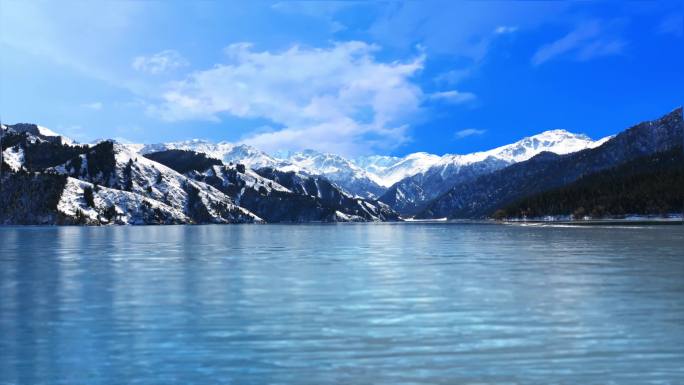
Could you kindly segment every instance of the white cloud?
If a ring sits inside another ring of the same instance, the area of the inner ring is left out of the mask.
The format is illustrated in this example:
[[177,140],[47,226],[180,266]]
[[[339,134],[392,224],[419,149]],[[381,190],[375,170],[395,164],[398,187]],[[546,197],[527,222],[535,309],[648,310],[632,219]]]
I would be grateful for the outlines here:
[[486,133],[486,130],[478,129],[474,129],[470,128],[472,129],[465,129],[455,132],[454,136],[455,136],[456,139],[461,139],[472,136],[477,136],[482,135]]
[[594,20],[580,25],[575,29],[556,41],[545,45],[538,49],[533,56],[531,61],[533,65],[538,66],[556,57],[566,54],[573,55],[577,60],[584,61],[603,56],[613,55],[622,53],[623,49],[627,43],[618,37],[603,36],[607,34],[605,26],[598,21]]
[[161,103],[150,108],[150,112],[168,121],[192,119],[219,121],[223,114],[239,117],[269,119],[282,129],[270,132],[252,133],[242,140],[266,150],[311,148],[349,154],[355,154],[394,147],[407,141],[405,121],[418,110],[424,98],[423,91],[410,80],[423,66],[424,58],[421,54],[405,62],[380,62],[372,55],[380,48],[363,42],[352,41],[333,45],[327,48],[310,48],[295,46],[281,52],[257,51],[248,43],[233,44],[226,48],[228,63],[193,73],[184,80],[170,83]]
[[139,56],[135,57],[132,63],[132,67],[136,70],[155,75],[183,67],[188,65],[188,61],[178,52],[174,50],[164,50],[149,56]]
[[81,104],[81,107],[88,109],[99,111],[100,110],[103,108],[103,103],[99,102],[89,102],[91,103],[87,103]]
[[578,50],[576,58],[581,61],[586,61],[595,58],[603,56],[617,55],[622,53],[627,44],[625,41],[619,39],[615,40],[599,40],[589,43],[580,49]]
[[475,100],[477,95],[469,92],[462,92],[455,90],[451,90],[447,91],[438,92],[430,94],[429,98],[433,100],[438,100],[445,101],[450,103],[459,104]]
[[456,69],[447,71],[439,74],[435,76],[434,81],[442,84],[453,85],[459,82],[463,79],[471,75],[474,69],[468,68],[462,68],[460,69]]
[[494,31],[495,34],[507,34],[515,32],[519,29],[517,26],[508,26],[502,25],[497,27],[496,27]]

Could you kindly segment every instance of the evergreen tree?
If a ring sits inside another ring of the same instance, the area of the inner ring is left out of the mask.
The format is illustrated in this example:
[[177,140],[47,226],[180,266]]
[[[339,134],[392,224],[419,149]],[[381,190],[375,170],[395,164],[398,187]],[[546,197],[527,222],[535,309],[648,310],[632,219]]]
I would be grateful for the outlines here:
[[90,207],[94,208],[95,206],[93,191],[94,190],[90,187],[85,187],[83,191],[84,199],[87,205]]

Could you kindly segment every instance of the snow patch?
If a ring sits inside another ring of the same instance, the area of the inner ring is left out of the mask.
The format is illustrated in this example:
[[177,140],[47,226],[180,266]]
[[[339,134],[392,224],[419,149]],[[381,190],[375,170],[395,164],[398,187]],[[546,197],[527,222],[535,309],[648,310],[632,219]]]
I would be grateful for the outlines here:
[[9,166],[11,170],[15,171],[19,171],[23,167],[25,160],[24,152],[22,148],[18,145],[6,149],[3,152],[3,161]]
[[48,137],[60,137],[62,141],[62,143],[70,145],[72,145],[76,142],[72,139],[57,133],[43,126],[37,125],[38,130],[39,134]]
[[[186,223],[190,221],[182,211],[152,199],[147,198],[134,193],[99,186],[95,188],[94,184],[69,177],[57,207],[58,211],[70,217],[76,217],[79,211],[92,223],[110,223],[145,224],[144,210],[158,210],[166,221],[172,223]],[[94,208],[88,205],[84,196],[84,191],[87,187],[93,190]],[[110,220],[101,214],[111,207],[115,208],[116,216]]]

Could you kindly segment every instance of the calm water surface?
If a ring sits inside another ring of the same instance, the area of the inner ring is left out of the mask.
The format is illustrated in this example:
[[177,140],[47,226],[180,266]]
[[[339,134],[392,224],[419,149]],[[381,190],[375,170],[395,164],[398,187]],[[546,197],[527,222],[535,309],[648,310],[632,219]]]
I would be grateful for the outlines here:
[[684,226],[628,228],[561,228],[488,225],[409,224],[181,226],[168,227],[44,228],[0,228],[0,384],[590,384],[684,384]]

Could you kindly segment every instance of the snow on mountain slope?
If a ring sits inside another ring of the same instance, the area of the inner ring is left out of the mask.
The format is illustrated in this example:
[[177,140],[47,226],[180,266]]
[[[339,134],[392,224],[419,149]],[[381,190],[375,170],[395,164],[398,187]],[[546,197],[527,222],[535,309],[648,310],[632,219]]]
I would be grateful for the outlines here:
[[[157,199],[167,199],[175,207],[188,207],[191,203],[191,195],[195,194],[205,208],[212,221],[223,222],[252,220],[253,221],[260,221],[259,217],[245,209],[232,203],[231,199],[216,189],[206,184],[192,180],[161,164],[148,159],[130,151],[124,146],[115,145],[117,169],[123,179],[128,178],[134,191],[141,193],[145,191]],[[131,170],[128,177],[125,174],[130,165]]]
[[234,163],[240,163],[252,169],[257,169],[267,167],[276,168],[283,171],[303,172],[309,175],[318,175],[326,177],[350,193],[366,198],[377,198],[385,189],[379,185],[380,178],[375,175],[364,170],[345,158],[332,154],[325,154],[310,150],[280,153],[278,157],[272,156],[249,145],[237,145],[225,142],[215,143],[203,140],[194,139],[189,141],[165,143],[142,146],[137,152],[144,154],[174,149],[195,151],[220,160],[227,164]]
[[[72,218],[78,218],[79,214],[83,216],[86,223],[103,224],[111,223],[132,224],[178,224],[191,222],[182,210],[135,193],[98,186],[97,187],[91,183],[74,178],[69,177],[62,193],[57,209],[61,213]],[[86,202],[85,195],[85,189],[91,189],[93,196],[93,206]]]
[[355,164],[374,176],[374,180],[383,187],[389,187],[403,179],[417,174],[425,172],[434,166],[447,167],[462,166],[483,161],[489,157],[501,160],[507,163],[516,163],[530,158],[541,152],[546,151],[562,154],[574,152],[587,148],[594,148],[610,138],[595,141],[584,135],[574,134],[564,130],[551,130],[521,140],[517,142],[490,150],[463,155],[451,154],[440,156],[422,152],[412,153],[402,158],[378,156],[361,157],[354,160]]
[[206,222],[221,223],[262,221],[258,216],[245,209],[234,204],[230,198],[215,188],[187,177],[159,163],[153,161],[131,151],[127,146],[111,142],[101,142],[87,153],[54,168],[56,172],[100,185],[136,194],[159,202],[165,205],[182,210],[193,222]]
[[72,139],[57,133],[45,127],[39,125],[23,123],[19,123],[12,125],[2,125],[2,129],[5,130],[17,133],[27,133],[36,136],[37,138],[71,145],[75,143]]
[[593,148],[605,142],[608,138],[604,138],[598,141],[594,141],[589,137],[585,135],[572,133],[565,130],[558,129],[556,130],[549,130],[533,136],[524,138],[514,143],[496,148],[491,150],[464,155],[446,155],[439,163],[457,162],[463,164],[468,164],[483,161],[489,156],[511,163],[516,163],[529,159],[542,152],[547,151],[561,155],[579,151],[588,148]]
[[241,163],[252,169],[256,169],[264,167],[275,167],[281,163],[279,160],[251,146],[242,144],[238,145],[226,142],[215,143],[203,140],[195,139],[186,141],[144,145],[137,151],[142,154],[174,149],[194,151],[221,160],[226,164],[233,163]]
[[440,156],[422,152],[413,153],[404,157],[376,156],[358,157],[352,161],[341,156],[309,150],[294,152],[282,152],[271,155],[247,145],[237,145],[225,142],[215,143],[197,139],[188,141],[129,147],[143,154],[171,149],[192,150],[221,160],[225,163],[241,163],[252,169],[267,167],[277,168],[282,171],[293,171],[307,174],[324,176],[351,194],[367,198],[376,198],[384,194],[387,189],[405,178],[429,172],[434,173],[436,168],[443,174],[458,173],[461,167],[484,161],[489,158],[493,160],[492,164],[503,165],[519,162],[530,158],[544,151],[564,154],[598,146],[609,138],[595,141],[584,135],[574,134],[564,130],[550,130],[495,149],[462,155],[450,154]]
[[25,159],[23,149],[18,145],[8,148],[3,151],[3,156],[2,158],[3,162],[9,166],[11,170],[16,171],[20,170],[23,167]]
[[[574,134],[564,130],[547,131],[495,149],[468,154],[448,154],[441,156],[420,152],[401,157],[374,155],[351,160],[338,155],[309,150],[268,154],[253,147],[224,142],[216,143],[200,140],[155,144],[124,144],[102,141],[86,146],[69,148],[63,145],[72,142],[44,127],[33,124],[1,126],[15,137],[2,154],[12,171],[30,165],[33,171],[43,172],[47,169],[103,187],[103,194],[116,195],[117,209],[138,213],[125,220],[136,222],[142,214],[149,215],[145,220],[172,223],[177,221],[206,222],[226,222],[259,221],[262,214],[277,211],[276,220],[306,221],[335,218],[339,220],[384,220],[393,216],[386,204],[403,213],[412,212],[454,185],[528,159],[544,151],[565,154],[599,146],[610,138],[594,141],[587,136]],[[219,166],[195,168],[195,173],[177,168],[178,154],[169,155],[175,163],[148,159],[141,155],[166,150],[191,150],[221,161],[208,162]],[[135,197],[138,206],[122,206]],[[283,184],[273,180],[276,176],[291,184]],[[384,203],[365,201],[358,197],[373,200],[379,198]],[[271,175],[264,177],[263,169],[271,169]],[[294,177],[274,172],[295,172]],[[295,196],[303,194],[316,199],[307,199]],[[69,188],[76,189],[72,180]],[[366,211],[366,204],[374,207]],[[162,212],[157,219],[154,212]]]
[[404,158],[392,156],[372,155],[369,156],[364,156],[358,157],[352,160],[353,163],[367,171],[374,174],[378,175],[385,169],[394,165],[402,160]]
[[[236,204],[253,212],[269,222],[278,222],[343,221],[353,217],[355,221],[360,220],[367,221],[396,220],[397,215],[385,205],[353,197],[325,178],[318,176],[309,176],[292,172],[274,171],[274,168],[258,168],[258,173],[240,164],[227,165],[197,152],[173,149],[144,155],[150,159],[166,165],[195,180],[203,182],[214,187],[231,198]],[[335,215],[335,212],[341,212],[347,216]]]
[[[358,220],[369,221],[392,221],[398,219],[398,214],[385,204],[374,200],[363,199],[348,193],[332,182],[328,178],[316,175],[309,175],[292,171],[288,172],[272,168],[263,168],[258,170],[259,174],[284,186],[293,192],[313,198],[320,203],[321,207],[326,213],[327,221],[332,219],[327,215],[334,215],[334,221]],[[345,215],[335,215],[336,211]]]
[[325,177],[339,186],[351,194],[365,198],[376,198],[384,192],[384,188],[380,184],[382,180],[376,175],[366,171],[349,160],[341,156],[328,153],[322,153],[312,150],[306,150],[302,151],[289,153],[277,168],[282,171],[289,171],[302,172],[311,175],[319,175]]
[[[268,195],[275,191],[285,193],[293,193],[289,189],[271,180],[264,178],[251,169],[245,167],[244,172],[240,172],[235,165],[229,166],[222,166],[216,165],[203,172],[191,172],[188,175],[196,180],[213,180],[212,186],[219,188],[233,199],[236,204],[241,205],[241,199],[248,189],[254,192],[260,192],[264,195]],[[229,190],[233,194],[228,194]]]
[[60,137],[65,144],[73,144],[74,142],[73,140],[67,137],[57,133],[45,127],[38,125],[37,124],[37,129],[39,134],[47,137]]
[[[418,214],[420,218],[439,217],[478,217],[491,215],[495,209],[514,203],[527,196],[531,196],[567,185],[585,176],[607,170],[613,171],[623,163],[635,161],[642,162],[644,157],[672,150],[683,142],[684,124],[681,107],[655,120],[641,122],[620,133],[611,139],[588,143],[593,148],[561,156],[549,152],[470,181],[454,185],[446,192],[431,202]],[[590,202],[594,197],[591,193],[587,197]],[[574,198],[583,199],[581,195],[574,194]]]
[[419,173],[426,170],[440,160],[440,156],[422,152],[416,152],[408,155],[402,158],[394,157],[383,157],[386,159],[377,159],[380,161],[372,161],[378,157],[374,156],[366,158],[358,158],[355,162],[372,174],[376,176],[378,182],[381,186],[388,187],[405,178]]
[[456,168],[482,161],[490,157],[511,164],[531,158],[541,152],[546,151],[562,154],[574,152],[587,148],[592,148],[605,142],[609,137],[596,142],[584,135],[574,134],[564,130],[551,130],[521,140],[517,142],[490,150],[463,155],[451,154],[440,156],[422,152],[412,153],[402,158],[385,156],[378,156],[360,157],[354,160],[355,164],[369,173],[378,184],[385,187],[389,187],[405,178],[426,172],[433,167],[441,167],[443,171],[448,168]]
[[564,130],[551,130],[529,137],[508,145],[485,151],[462,155],[448,154],[438,158],[430,158],[423,165],[433,162],[429,167],[401,180],[389,188],[380,200],[388,204],[394,209],[405,215],[413,213],[423,205],[446,191],[454,185],[500,169],[512,164],[527,160],[545,151],[560,154],[566,154],[599,146],[610,138],[594,141],[585,135],[574,134]]

